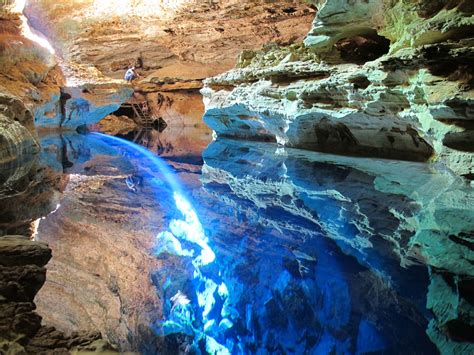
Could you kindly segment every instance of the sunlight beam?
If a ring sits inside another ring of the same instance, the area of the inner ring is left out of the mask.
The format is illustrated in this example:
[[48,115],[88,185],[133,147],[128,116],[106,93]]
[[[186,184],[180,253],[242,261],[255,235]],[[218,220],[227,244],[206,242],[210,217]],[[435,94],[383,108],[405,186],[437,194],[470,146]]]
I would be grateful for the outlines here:
[[30,26],[26,17],[23,13],[26,5],[26,0],[16,0],[11,7],[11,12],[19,14],[20,19],[22,24],[21,27],[22,35],[32,41],[36,43],[40,46],[46,49],[50,54],[55,55],[55,51],[53,47],[49,41],[45,38],[37,34]]

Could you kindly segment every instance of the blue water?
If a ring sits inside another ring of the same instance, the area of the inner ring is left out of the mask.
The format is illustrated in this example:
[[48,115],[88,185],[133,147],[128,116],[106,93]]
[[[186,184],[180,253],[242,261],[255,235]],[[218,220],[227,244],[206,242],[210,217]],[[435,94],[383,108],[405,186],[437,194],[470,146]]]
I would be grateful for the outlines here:
[[[156,236],[156,246],[150,251],[164,266],[149,275],[163,302],[163,317],[148,327],[157,338],[163,339],[162,353],[177,353],[184,350],[191,353],[240,354],[344,354],[382,353],[389,354],[432,354],[437,352],[430,329],[438,325],[436,317],[427,306],[428,299],[436,304],[438,295],[428,289],[434,275],[441,268],[453,274],[459,271],[449,261],[458,254],[468,253],[462,245],[450,243],[452,256],[444,258],[424,237],[427,232],[441,232],[443,238],[443,220],[436,221],[435,213],[448,207],[449,195],[462,193],[465,198],[473,198],[472,186],[465,185],[448,173],[423,164],[380,160],[345,158],[282,148],[273,144],[221,140],[213,142],[202,152],[202,160],[190,159],[194,168],[187,172],[193,179],[180,179],[189,167],[181,155],[179,166],[170,153],[166,158],[128,141],[98,134],[68,137],[70,147],[76,146],[76,155],[69,149],[64,160],[43,151],[43,162],[64,171],[99,154],[119,156],[133,165],[139,179],[131,177],[126,186],[140,194],[136,184],[148,185],[155,192],[156,208],[167,210],[167,219]],[[466,213],[461,231],[474,226],[468,207],[456,206],[458,213]],[[158,351],[153,342],[143,341],[137,350],[151,355]],[[58,139],[45,137],[43,147]]]

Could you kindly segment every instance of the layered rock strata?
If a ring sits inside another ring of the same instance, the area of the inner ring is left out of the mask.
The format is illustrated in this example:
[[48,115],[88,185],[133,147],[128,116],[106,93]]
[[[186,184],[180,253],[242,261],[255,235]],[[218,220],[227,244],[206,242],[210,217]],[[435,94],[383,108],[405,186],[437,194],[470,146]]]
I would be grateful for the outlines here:
[[44,267],[51,258],[51,251],[46,244],[32,242],[21,236],[0,237],[0,305],[1,309],[0,326],[0,336],[3,350],[12,350],[16,353],[24,352],[24,348],[41,327],[41,318],[35,311],[36,307],[33,301],[36,294],[45,282],[46,272]]
[[[42,159],[56,169],[71,177],[59,209],[40,223],[38,230],[38,238],[49,243],[55,255],[50,264],[48,278],[37,299],[38,308],[48,323],[63,331],[74,332],[83,329],[92,331],[98,329],[123,352],[132,351],[143,353],[155,353],[161,347],[162,339],[157,332],[155,325],[162,317],[161,299],[150,279],[150,274],[161,266],[154,256],[153,249],[158,231],[168,211],[157,206],[156,195],[163,199],[168,195],[154,189],[148,179],[149,167],[142,170],[137,169],[141,156],[137,156],[123,145],[113,144],[94,134],[83,136],[72,133],[62,135],[48,134],[42,137],[43,154]],[[154,134],[155,141],[150,138],[150,149],[174,149],[168,146],[160,147],[164,138]],[[65,167],[56,152],[64,152],[64,159],[69,163]]]
[[[294,232],[305,241],[290,250],[299,258],[299,266],[284,263],[292,277],[304,279],[304,274],[338,259],[331,252],[331,261],[324,261],[323,246],[317,248],[316,258],[312,253],[311,243],[325,237],[332,239],[341,251],[357,260],[357,267],[351,267],[352,272],[359,267],[370,269],[376,276],[370,283],[371,300],[376,300],[382,291],[375,279],[379,278],[390,284],[397,297],[407,297],[418,305],[419,309],[428,308],[434,315],[423,315],[430,320],[429,325],[419,320],[411,320],[423,327],[442,354],[465,354],[473,351],[472,333],[473,319],[472,289],[473,273],[472,229],[474,217],[471,209],[473,194],[472,188],[460,178],[440,171],[435,173],[425,164],[344,157],[279,147],[273,144],[217,139],[205,151],[202,181],[207,190],[231,210],[245,216],[244,220],[258,220],[263,229]],[[272,307],[256,307],[251,316],[253,322],[257,319],[265,333],[278,332],[266,324],[274,311],[278,314],[280,327],[293,317],[284,295],[294,284],[281,276],[276,286],[282,297],[275,291],[260,298],[273,300]],[[235,245],[226,238],[225,248],[236,250],[247,248],[266,251],[272,247],[273,234],[264,243],[259,244],[265,233],[259,230],[259,239],[249,247],[236,232]],[[257,266],[254,259],[244,267],[238,265],[246,262],[247,252],[242,252],[242,258],[233,257],[228,261],[229,269],[235,268],[235,278],[243,277],[243,271],[254,274],[266,268]],[[343,301],[339,297],[336,315],[322,324],[335,324],[343,328]],[[296,340],[275,335],[267,339],[277,339],[281,346],[309,346]],[[300,229],[292,230],[289,221],[295,217],[309,223],[299,223]],[[381,320],[382,311],[370,320],[383,321],[376,328],[381,332],[388,323]],[[245,280],[266,280],[266,276],[246,275]],[[343,345],[337,340],[331,339],[329,350]],[[353,296],[347,309],[358,306],[357,296]],[[422,284],[427,268],[429,272],[430,285]],[[335,277],[336,267],[321,277]],[[410,337],[402,335],[397,338],[398,345]],[[391,297],[384,297],[384,303],[374,307],[384,307]],[[416,285],[407,277],[407,273],[416,277]],[[415,351],[412,344],[407,344],[405,351]],[[236,287],[230,294],[245,292]],[[402,311],[406,317],[415,313]],[[329,335],[336,331],[329,326]],[[230,285],[239,282],[226,280]],[[418,302],[427,296],[427,302]],[[365,282],[361,280],[356,289]],[[410,323],[407,318],[404,328]]]
[[270,4],[261,0],[248,0],[244,1],[224,0],[205,2],[192,0],[175,2],[159,1],[152,3],[148,0],[100,3],[95,1],[84,1],[70,0],[58,5],[53,1],[43,0],[28,3],[26,13],[34,26],[49,37],[62,55],[68,60],[84,64],[93,64],[106,75],[123,75],[123,71],[128,65],[136,63],[141,73],[145,75],[155,72],[157,77],[163,78],[200,79],[219,73],[232,67],[239,52],[244,49],[257,48],[268,42],[290,43],[303,37],[308,30],[315,10],[297,1],[275,1]]
[[305,40],[307,48],[267,49],[262,53],[250,53],[241,62],[239,68],[206,80],[203,92],[206,104],[205,122],[219,135],[248,139],[276,141],[285,146],[342,154],[425,161],[431,158],[440,159],[455,172],[470,179],[474,173],[472,134],[472,104],[474,100],[472,62],[474,55],[471,36],[473,9],[467,2],[458,1],[449,5],[434,5],[424,1],[402,2],[374,1],[326,1],[321,6],[310,33]]
[[29,128],[38,127],[61,128],[76,128],[81,125],[95,123],[118,108],[120,104],[129,98],[134,90],[122,80],[115,80],[105,77],[95,68],[91,66],[65,62],[34,41],[34,38],[27,38],[29,32],[24,29],[28,25],[19,13],[12,13],[12,8],[3,4],[0,13],[0,59],[2,66],[0,73],[0,92],[17,97],[34,113],[34,123],[29,121]]
[[35,109],[35,125],[38,127],[49,128],[74,129],[80,126],[97,123],[109,114],[117,110],[123,102],[127,101],[131,97],[134,90],[132,86],[122,80],[116,80],[108,78],[98,71],[95,67],[82,65],[70,62],[60,64],[58,69],[61,73],[64,79],[61,86],[55,94],[51,96],[49,101],[42,105],[37,105]]
[[2,236],[0,240],[0,350],[8,354],[36,354],[82,352],[92,351],[113,353],[114,349],[104,341],[99,332],[79,333],[67,335],[57,331],[53,328],[42,326],[42,317],[35,312],[36,308],[34,301],[36,295],[45,282],[46,276],[45,266],[51,258],[51,249],[44,243],[32,241],[23,236]]
[[18,97],[0,93],[0,230],[0,235],[15,233],[28,235],[31,227],[31,223],[56,208],[58,190],[61,184],[61,178],[49,169],[41,166],[38,161],[40,147],[35,128],[32,114]]
[[13,169],[16,161],[39,152],[39,146],[34,128],[33,117],[30,111],[26,109],[20,99],[14,96],[0,93],[0,164],[4,165],[8,165]]

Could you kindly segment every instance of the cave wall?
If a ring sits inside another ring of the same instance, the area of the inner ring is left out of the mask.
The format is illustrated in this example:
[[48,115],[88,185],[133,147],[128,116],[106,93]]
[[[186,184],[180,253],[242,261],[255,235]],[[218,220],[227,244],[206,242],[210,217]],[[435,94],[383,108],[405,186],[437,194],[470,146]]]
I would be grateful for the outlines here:
[[472,64],[474,52],[472,48],[473,5],[466,1],[359,1],[330,0],[313,2],[320,9],[304,42],[307,46],[268,47],[259,52],[248,53],[238,64],[238,68],[206,80],[203,91],[207,109],[204,120],[219,135],[251,139],[276,141],[287,146],[340,154],[424,161],[432,160],[441,161],[458,174],[469,178],[473,177],[473,101],[474,97]]
[[233,67],[240,51],[259,47],[268,42],[290,43],[296,40],[302,40],[310,27],[315,11],[302,1],[274,1],[252,0],[238,1],[234,0],[202,1],[190,0],[175,2],[142,0],[136,1],[106,2],[75,0],[63,1],[59,4],[50,0],[40,0],[28,3],[26,13],[33,24],[50,38],[59,52],[69,61],[95,65],[100,71],[109,76],[121,78],[128,65],[135,63],[144,76],[154,73],[160,77],[178,77],[182,79],[200,79],[217,74]]

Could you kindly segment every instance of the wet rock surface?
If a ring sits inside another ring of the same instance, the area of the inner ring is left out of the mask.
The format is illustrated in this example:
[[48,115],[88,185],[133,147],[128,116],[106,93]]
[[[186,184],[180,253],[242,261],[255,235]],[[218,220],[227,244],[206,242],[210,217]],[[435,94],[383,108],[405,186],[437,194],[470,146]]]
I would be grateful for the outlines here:
[[[148,351],[153,353],[164,347],[163,340],[153,325],[162,317],[162,298],[151,281],[150,275],[161,267],[153,255],[155,237],[167,214],[166,207],[157,208],[155,197],[157,193],[150,185],[148,171],[137,170],[138,158],[124,150],[111,145],[92,135],[46,133],[41,135],[42,161],[67,176],[68,183],[58,210],[39,225],[37,238],[48,242],[54,253],[54,258],[49,264],[48,280],[36,299],[39,311],[44,315],[45,323],[67,333],[83,330],[92,331],[99,329],[106,339],[123,351]],[[178,126],[168,126],[162,133],[155,131],[131,131],[128,138],[144,144],[154,153],[169,157],[172,164],[186,169],[202,161],[201,152],[211,139],[209,130],[205,127],[197,128]],[[85,290],[83,284],[89,285]]]
[[[2,59],[9,67],[0,73],[0,236],[0,271],[0,351],[26,353],[110,352],[112,343],[121,350],[148,353],[244,353],[355,353],[400,352],[458,354],[473,353],[473,187],[436,164],[351,158],[313,152],[421,161],[438,159],[457,174],[472,179],[472,14],[474,10],[467,1],[441,2],[415,1],[325,1],[320,8],[305,44],[281,48],[272,44],[260,52],[247,50],[240,55],[237,69],[207,80],[204,92],[207,110],[205,120],[220,137],[211,143],[210,131],[198,125],[202,110],[198,93],[202,78],[231,67],[238,51],[272,41],[285,45],[301,38],[314,10],[292,2],[222,1],[203,4],[191,1],[153,7],[146,1],[137,1],[124,13],[111,2],[53,4],[46,0],[32,3],[27,10],[34,24],[56,40],[67,62],[57,62],[20,35],[18,16],[0,15]],[[40,155],[33,117],[37,126],[69,128],[97,122],[131,96],[133,86],[106,78],[88,63],[117,78],[131,62],[147,77],[135,87],[169,126],[163,131],[117,126],[113,117],[101,122],[100,129],[136,142],[167,161],[165,174],[145,152],[103,136],[63,133],[42,135]],[[226,136],[280,143],[264,144],[220,139]],[[11,53],[21,54],[23,66],[15,65]],[[8,234],[33,235],[39,242]]]
[[[41,223],[38,230],[39,239],[48,241],[54,251],[55,255],[49,266],[48,280],[37,298],[38,309],[44,316],[46,323],[66,332],[84,330],[93,331],[98,328],[106,337],[108,341],[118,346],[121,351],[136,350],[139,344],[151,338],[147,326],[155,321],[160,315],[159,301],[150,284],[148,276],[150,268],[159,267],[148,252],[154,236],[144,227],[160,221],[159,215],[152,215],[146,201],[130,203],[130,199],[134,199],[134,192],[128,189],[126,183],[127,175],[113,175],[117,161],[111,161],[109,166],[105,158],[89,164],[94,167],[99,162],[107,166],[107,175],[95,175],[104,170],[100,168],[87,169],[90,176],[72,176],[67,192],[67,197],[61,201],[61,208],[45,223]],[[111,192],[123,190],[122,195]],[[113,246],[108,254],[103,252]],[[67,245],[74,246],[71,250]]]
[[45,104],[59,88],[58,84],[63,78],[55,78],[54,64],[50,55],[23,36],[20,30],[21,22],[18,16],[4,11],[3,3],[0,14],[0,41],[2,48],[0,59],[2,66],[0,73],[0,352],[8,354],[23,354],[32,353],[39,354],[62,353],[66,354],[76,351],[114,352],[113,348],[103,340],[100,333],[68,335],[43,326],[42,318],[36,311],[35,297],[46,281],[46,265],[51,258],[51,250],[46,244],[33,240],[39,219],[47,215],[57,207],[58,196],[64,185],[65,181],[61,175],[39,163],[40,148],[33,114],[35,107]]
[[[423,315],[402,321],[406,328],[412,322],[428,328],[428,335],[442,353],[470,353],[473,344],[467,335],[472,328],[472,306],[469,285],[472,280],[472,251],[468,243],[473,224],[470,202],[459,199],[472,197],[472,188],[467,184],[458,191],[460,180],[447,175],[434,174],[422,164],[344,158],[275,147],[277,154],[267,144],[217,140],[204,153],[203,182],[208,192],[249,220],[261,220],[264,213],[268,232],[260,231],[254,248],[263,252],[272,245],[271,237],[262,244],[258,243],[271,230],[286,230],[285,236],[293,235],[291,219],[297,217],[317,224],[318,231],[310,224],[298,223],[297,236],[308,236],[319,233],[334,240],[338,248],[358,261],[357,268],[331,254],[333,263],[352,269],[350,276],[343,271],[339,283],[347,277],[352,309],[363,307],[357,314],[368,312],[371,307],[385,307],[389,299],[397,298],[398,308],[406,301],[424,298],[426,291],[422,268],[416,265],[427,265],[430,279],[427,306],[435,314],[427,327],[423,302],[418,304]],[[252,321],[262,322],[256,329],[265,329],[270,333],[282,327],[289,333],[289,324],[293,324],[291,311],[296,305],[285,302],[284,294],[292,289],[294,280],[304,280],[305,288],[314,269],[329,267],[334,278],[336,266],[331,266],[325,261],[322,245],[316,248],[317,254],[312,253],[311,237],[302,237],[305,241],[290,249],[295,256],[283,258],[282,265],[291,276],[283,284],[284,290],[262,299],[272,299],[269,304],[251,309],[261,315],[252,314]],[[267,277],[261,274],[267,261],[250,258],[246,267],[237,265],[242,261],[228,261],[235,268],[240,282],[250,282],[241,278],[243,274],[256,280],[263,280]],[[370,323],[388,314],[378,308],[377,316],[368,316],[369,323],[359,322],[360,337],[357,346],[365,344],[361,334],[368,334]],[[375,326],[379,333],[378,341],[370,342],[370,347],[383,346],[381,339],[388,323],[393,325],[400,321],[393,318]],[[356,295],[366,283],[371,285],[369,299],[376,302],[358,301]],[[331,324],[339,320],[337,327],[343,327],[340,295],[336,302],[341,313],[320,324]],[[454,206],[450,203],[456,203],[459,217],[456,221],[444,213]],[[270,335],[259,333],[265,339],[279,339],[281,346],[288,346],[281,335]],[[341,344],[327,339],[325,351],[340,349]],[[450,224],[455,222],[460,238],[449,237]],[[384,280],[389,280],[392,288],[390,297],[383,289]],[[370,272],[355,271],[366,266],[378,276],[372,278]],[[296,296],[293,289],[292,294],[303,309],[314,309],[300,304],[302,297]],[[325,281],[326,290],[336,286],[331,281]],[[391,352],[397,352],[396,345],[385,344]],[[250,283],[258,295],[259,283]],[[397,341],[408,338],[406,334],[398,334]],[[413,351],[413,344],[407,344],[404,351]],[[282,219],[282,209],[288,213],[288,217]],[[414,312],[403,310],[403,317]],[[229,238],[222,244],[229,248]],[[349,287],[353,283],[359,285],[353,290]],[[302,316],[296,313],[292,316],[297,319]],[[284,254],[274,253],[271,258]],[[417,278],[418,288],[412,281]],[[406,277],[408,271],[414,279]],[[272,284],[279,285],[280,279]],[[305,319],[310,316],[305,312]]]
[[0,93],[0,164],[5,165],[9,165],[13,170],[15,165],[15,161],[21,160],[24,156],[33,155],[39,152],[39,147],[34,128],[33,118],[31,113],[24,105],[19,98],[5,93]]
[[0,201],[0,235],[13,234],[31,235],[30,229],[32,222],[52,211],[55,207],[55,190],[59,190],[61,185],[61,179],[48,168],[40,165],[38,161],[40,148],[33,121],[33,115],[19,98],[3,92],[0,96],[0,120],[6,124],[0,127]]

